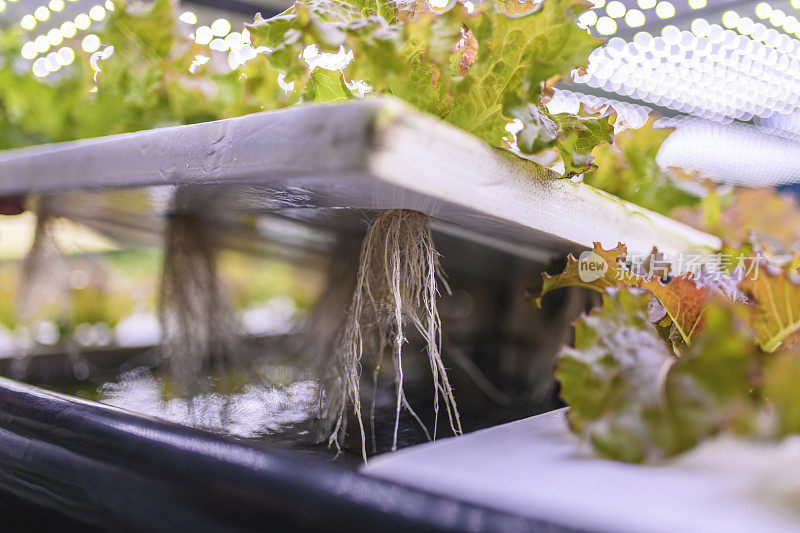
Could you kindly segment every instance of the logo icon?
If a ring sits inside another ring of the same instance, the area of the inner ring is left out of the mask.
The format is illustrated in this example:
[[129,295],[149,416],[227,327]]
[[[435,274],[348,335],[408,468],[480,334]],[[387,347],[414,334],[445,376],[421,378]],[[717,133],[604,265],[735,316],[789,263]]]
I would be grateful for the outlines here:
[[585,251],[580,254],[578,262],[578,274],[581,281],[588,283],[592,282],[604,276],[608,268],[607,262],[599,255],[592,251]]

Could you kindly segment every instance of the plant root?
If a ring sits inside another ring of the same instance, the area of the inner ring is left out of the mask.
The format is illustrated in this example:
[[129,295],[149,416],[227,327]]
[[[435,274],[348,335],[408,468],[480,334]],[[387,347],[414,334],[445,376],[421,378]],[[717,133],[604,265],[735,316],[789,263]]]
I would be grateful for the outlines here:
[[16,313],[22,323],[32,328],[39,320],[57,320],[66,318],[70,301],[70,272],[66,259],[55,238],[55,223],[57,219],[43,210],[38,210],[33,242],[30,249],[23,262],[16,298]]
[[159,311],[162,330],[161,356],[167,363],[169,371],[181,395],[185,397],[193,396],[207,391],[210,383],[203,377],[209,369],[223,371],[229,363],[238,363],[241,353],[239,344],[240,328],[235,314],[217,273],[217,248],[201,218],[176,214],[169,217],[165,232],[163,265],[160,292]]
[[[304,322],[302,329],[303,333],[298,347],[303,355],[304,360],[320,384],[326,382],[327,376],[331,369],[331,355],[337,347],[337,343],[348,317],[347,312],[355,287],[362,236],[348,235],[339,238],[332,249],[326,269],[327,275],[325,286]],[[326,391],[320,386],[318,390],[317,406],[320,418],[324,418]],[[321,425],[317,429],[317,440],[327,440],[329,428]]]
[[[372,367],[374,384],[382,367],[385,351],[391,350],[396,390],[396,407],[392,449],[396,449],[400,414],[404,408],[419,422],[427,436],[431,435],[408,403],[403,388],[403,345],[407,342],[406,329],[410,325],[425,341],[434,387],[434,429],[432,436],[435,440],[441,396],[453,434],[461,434],[461,426],[454,396],[441,356],[441,322],[437,308],[437,279],[449,290],[441,272],[438,255],[433,245],[428,216],[412,210],[388,210],[381,213],[367,231],[362,245],[355,286],[345,322],[323,380],[326,397],[325,419],[330,430],[329,444],[341,450],[346,434],[347,413],[351,405],[360,430],[362,455],[365,461],[367,456],[364,424],[362,416],[361,381],[362,367]],[[374,418],[374,400],[370,420]]]

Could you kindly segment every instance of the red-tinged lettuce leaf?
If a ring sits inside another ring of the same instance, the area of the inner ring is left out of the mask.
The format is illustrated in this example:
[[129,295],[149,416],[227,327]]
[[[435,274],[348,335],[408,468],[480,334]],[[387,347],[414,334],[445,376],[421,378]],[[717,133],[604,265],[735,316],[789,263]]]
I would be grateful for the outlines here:
[[653,317],[652,321],[657,322],[664,330],[665,335],[677,344],[686,344],[702,330],[704,309],[711,293],[725,294],[715,287],[719,282],[710,279],[708,284],[688,273],[673,277],[666,283],[661,281],[661,277],[669,273],[670,267],[659,259],[660,255],[655,248],[647,259],[633,271],[625,264],[626,247],[620,243],[615,249],[606,251],[598,243],[594,243],[594,249],[582,253],[577,260],[571,253],[567,259],[567,264],[563,272],[554,276],[544,273],[541,291],[532,300],[538,306],[543,296],[551,291],[568,286],[579,286],[602,292],[611,287],[623,286],[646,290],[655,297],[669,319],[666,323],[661,315]]
[[569,406],[568,419],[573,430],[587,440],[599,454],[610,458],[632,462],[652,462],[685,451],[707,437],[723,431],[750,433],[754,431],[757,403],[750,393],[757,355],[746,327],[742,327],[737,314],[727,306],[712,304],[706,310],[706,328],[678,358],[648,320],[647,307],[650,295],[632,293],[625,289],[606,292],[602,309],[596,310],[576,323],[575,348],[563,348],[555,375],[561,383],[561,394]]
[[533,298],[533,303],[538,307],[543,296],[554,290],[566,287],[579,286],[601,292],[610,287],[615,287],[626,280],[637,277],[625,267],[627,247],[620,242],[616,248],[609,250],[604,250],[599,242],[595,242],[593,251],[585,251],[577,258],[572,254],[568,254],[566,267],[561,273],[554,276],[546,273],[542,273],[542,288]]
[[703,328],[704,312],[712,290],[695,280],[693,276],[687,274],[672,278],[668,283],[663,283],[660,279],[652,277],[640,279],[636,286],[647,290],[655,297],[664,309],[683,343],[688,344]]

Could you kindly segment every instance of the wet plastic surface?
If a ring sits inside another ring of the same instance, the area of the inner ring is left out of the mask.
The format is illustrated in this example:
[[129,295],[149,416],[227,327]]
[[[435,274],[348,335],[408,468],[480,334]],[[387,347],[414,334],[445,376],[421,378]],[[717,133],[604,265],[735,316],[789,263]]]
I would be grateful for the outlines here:
[[336,464],[292,456],[287,453],[258,449],[212,434],[143,417],[131,413],[3,379],[0,383],[0,489],[32,503],[103,528],[148,531],[240,531],[293,528],[298,530],[401,531],[564,531],[547,523],[519,517],[364,476]]
[[463,436],[422,445],[379,457],[364,468],[365,473],[378,479],[389,480],[525,516],[543,518],[571,527],[623,533],[792,533],[800,529],[797,501],[799,491],[797,458],[800,454],[800,438],[790,437],[780,442],[765,442],[722,436],[704,442],[695,449],[658,464],[630,464],[598,457],[569,430],[565,415],[566,408]]
[[80,221],[123,240],[157,242],[164,215],[173,212],[201,214],[217,225],[228,240],[261,233],[246,217],[270,214],[328,229],[345,227],[362,218],[361,211],[400,208],[416,210],[431,215],[435,231],[542,264],[599,240],[607,248],[625,240],[631,253],[647,254],[655,244],[666,254],[719,248],[718,239],[575,181],[562,179],[552,171],[503,150],[493,148],[466,133],[393,100],[372,98],[354,103],[304,106],[217,121],[16,150],[0,154],[0,196],[12,197],[37,192],[49,212]]
[[[459,269],[490,278],[503,277],[511,260],[540,265],[600,241],[608,248],[625,239],[632,253],[647,253],[654,243],[665,253],[716,248],[717,239],[555,174],[535,164],[489,146],[463,132],[394,102],[377,98],[343,105],[307,106],[208,123],[32,148],[0,154],[0,197],[16,199],[35,192],[48,213],[84,223],[127,245],[159,245],[167,214],[178,212],[204,216],[213,235],[230,248],[274,254],[306,264],[327,256],[341,233],[359,234],[374,211],[391,208],[415,209],[431,216],[437,246],[450,273]],[[346,467],[317,458],[264,448],[0,379],[0,488],[30,503],[109,529],[192,531],[295,529],[366,531],[563,531],[548,523],[442,497],[395,483],[368,478]],[[34,367],[41,382],[52,381],[56,361]],[[485,353],[494,361],[498,352],[493,344]],[[58,367],[56,374],[69,374],[70,368]]]

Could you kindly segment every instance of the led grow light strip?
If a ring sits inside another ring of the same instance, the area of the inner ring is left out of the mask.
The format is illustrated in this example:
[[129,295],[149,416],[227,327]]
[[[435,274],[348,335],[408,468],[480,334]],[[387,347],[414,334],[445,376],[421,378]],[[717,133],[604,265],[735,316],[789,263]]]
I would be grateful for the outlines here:
[[[800,171],[794,162],[800,155],[800,144],[794,141],[800,140],[800,111],[789,115],[773,115],[781,120],[779,124],[775,119],[768,123],[755,125],[739,123],[723,124],[694,117],[678,115],[661,118],[656,122],[656,127],[674,127],[675,131],[661,147],[657,160],[662,168],[677,166],[686,169],[699,171],[704,175],[723,182],[734,183],[750,186],[773,186],[800,181]],[[569,111],[574,113],[581,103],[595,109],[610,105],[618,112],[618,118],[614,128],[637,127],[643,125],[652,109],[648,107],[595,95],[556,89],[554,96],[547,105],[551,112]],[[753,158],[752,153],[757,153],[759,157]],[[786,133],[793,129],[794,133]]]
[[[671,25],[662,29],[661,36],[654,36],[647,32],[639,32],[629,43],[620,38],[612,38],[607,45],[592,54],[586,75],[576,77],[577,82],[683,112],[718,120],[734,118],[749,120],[755,116],[768,117],[774,113],[789,114],[800,101],[800,62],[798,58],[799,41],[782,32],[759,23],[750,23],[737,15],[734,21],[730,11],[720,16],[727,25],[735,25],[739,33],[697,17],[691,24],[691,31],[682,31]],[[778,15],[775,21],[792,26],[792,19]],[[775,11],[759,5],[759,14],[769,16]]]
[[[636,8],[628,8],[620,0],[611,0],[607,4],[605,0],[592,0],[593,5],[592,9],[582,14],[578,19],[579,25],[584,28],[594,27],[595,32],[604,36],[616,34],[622,21],[630,28],[638,28],[644,26],[648,20],[665,20],[676,16],[677,11],[673,3],[666,0],[659,1],[653,0],[639,0]],[[706,0],[690,0],[690,8],[699,9],[706,6]]]

